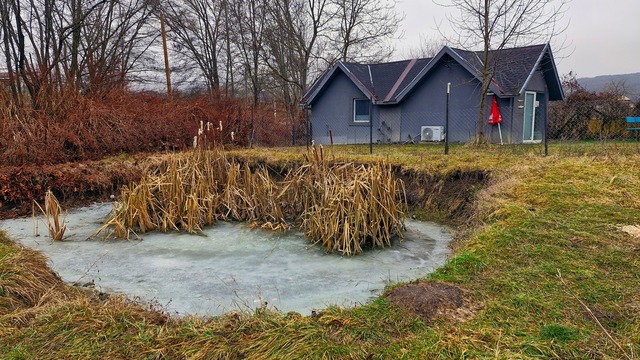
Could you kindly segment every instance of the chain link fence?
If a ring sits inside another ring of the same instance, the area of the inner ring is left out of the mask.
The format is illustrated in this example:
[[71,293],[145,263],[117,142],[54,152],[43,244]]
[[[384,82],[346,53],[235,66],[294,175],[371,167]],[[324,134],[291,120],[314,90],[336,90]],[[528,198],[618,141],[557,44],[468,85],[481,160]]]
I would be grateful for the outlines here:
[[[480,118],[477,108],[459,108],[451,106],[449,110],[406,112],[397,107],[375,107],[372,112],[372,122],[354,122],[351,113],[337,116],[321,116],[303,111],[295,122],[285,118],[275,121],[264,115],[255,119],[253,145],[260,147],[283,146],[302,146],[314,143],[318,145],[362,145],[362,151],[382,152],[390,144],[421,144],[442,152],[454,153],[456,149],[473,143],[481,130],[484,140],[504,153],[523,154],[578,154],[599,153],[605,150],[640,152],[640,130],[628,130],[640,127],[640,123],[629,122],[628,118],[640,117],[640,113],[634,104],[628,101],[621,104],[569,104],[564,101],[550,104],[547,109],[541,104],[531,110],[529,116],[525,116],[523,105],[516,102],[504,104],[500,107],[502,123],[492,125],[488,123],[491,106],[487,106],[486,114]],[[609,111],[614,105],[617,112]]]

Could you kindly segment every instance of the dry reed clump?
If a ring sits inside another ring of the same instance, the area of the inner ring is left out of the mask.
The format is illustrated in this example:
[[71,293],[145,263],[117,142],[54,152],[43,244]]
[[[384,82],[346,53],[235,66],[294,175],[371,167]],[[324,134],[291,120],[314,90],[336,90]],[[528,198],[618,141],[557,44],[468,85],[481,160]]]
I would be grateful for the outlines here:
[[320,243],[329,251],[335,251],[348,255],[359,253],[366,247],[382,248],[390,245],[393,236],[402,237],[404,228],[404,216],[406,209],[406,194],[403,182],[393,178],[391,166],[383,162],[370,165],[357,165],[353,163],[337,164],[324,159],[322,148],[318,152],[314,147],[307,165],[300,167],[294,174],[294,181],[305,181],[303,201],[305,209],[303,213],[301,226],[307,238]]
[[406,199],[404,185],[400,180],[393,179],[391,167],[382,162],[373,165],[339,164],[325,160],[321,150],[314,147],[305,164],[288,173],[283,181],[274,180],[265,166],[252,171],[247,163],[243,164],[228,158],[221,148],[209,150],[197,149],[184,154],[171,156],[168,160],[149,173],[136,185],[122,187],[121,202],[116,203],[113,215],[98,232],[111,228],[109,235],[128,239],[132,233],[149,231],[158,229],[164,232],[172,230],[198,232],[206,225],[212,225],[219,220],[248,222],[266,229],[284,231],[298,225],[312,242],[321,242],[328,250],[350,255],[361,252],[366,246],[377,247],[389,246],[394,236],[402,236]]
[[61,218],[63,211],[57,199],[50,189],[45,193],[45,204],[43,209],[37,202],[34,202],[44,215],[47,221],[47,225],[49,233],[53,240],[58,241],[62,241],[66,229],[65,218]]
[[111,228],[109,235],[114,235],[119,238],[129,238],[132,233],[152,231],[158,229],[164,232],[174,230],[195,233],[201,231],[203,226],[213,224],[220,220],[231,221],[254,222],[273,230],[286,230],[288,226],[279,204],[275,199],[277,192],[277,185],[271,179],[266,168],[252,173],[248,165],[241,165],[234,160],[229,160],[220,148],[209,150],[197,149],[183,154],[171,156],[168,160],[142,178],[138,184],[123,187],[121,193],[121,201],[114,204],[115,208],[112,216],[98,232]]

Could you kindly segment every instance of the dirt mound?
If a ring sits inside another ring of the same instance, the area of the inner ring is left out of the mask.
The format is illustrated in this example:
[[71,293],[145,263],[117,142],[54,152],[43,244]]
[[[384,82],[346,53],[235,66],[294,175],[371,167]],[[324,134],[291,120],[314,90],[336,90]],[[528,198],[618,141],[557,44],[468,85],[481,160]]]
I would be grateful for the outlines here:
[[388,301],[398,306],[406,311],[414,313],[422,317],[425,322],[429,321],[440,315],[448,315],[458,320],[463,321],[469,318],[473,315],[473,311],[466,309],[463,290],[455,286],[438,282],[419,282],[396,288],[388,292],[386,296]]

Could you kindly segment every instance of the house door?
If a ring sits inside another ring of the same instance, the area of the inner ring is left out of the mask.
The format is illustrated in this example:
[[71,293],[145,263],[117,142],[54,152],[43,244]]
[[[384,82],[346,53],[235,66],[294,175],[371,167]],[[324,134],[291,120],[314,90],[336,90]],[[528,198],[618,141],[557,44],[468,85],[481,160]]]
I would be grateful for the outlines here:
[[542,139],[542,125],[540,119],[536,119],[536,113],[540,114],[536,109],[540,108],[540,103],[537,99],[535,92],[526,92],[525,95],[524,118],[523,129],[523,142],[527,143],[536,142],[540,142]]

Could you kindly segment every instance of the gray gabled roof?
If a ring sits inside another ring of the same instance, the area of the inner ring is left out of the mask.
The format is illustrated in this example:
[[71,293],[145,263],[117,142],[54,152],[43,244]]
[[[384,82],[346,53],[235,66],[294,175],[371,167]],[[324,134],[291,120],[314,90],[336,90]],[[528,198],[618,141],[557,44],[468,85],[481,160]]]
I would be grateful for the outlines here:
[[374,64],[364,64],[343,62],[339,62],[322,74],[319,78],[306,92],[301,103],[306,104],[312,104],[315,98],[324,90],[324,86],[340,71],[347,75],[360,90],[372,101],[381,102],[388,98],[395,99],[395,95],[409,83],[431,59],[429,58],[416,59]]
[[[321,76],[306,93],[300,104],[312,104],[317,96],[322,93],[324,87],[335,75],[337,71],[343,71],[369,99],[378,104],[392,104],[401,102],[422,79],[445,57],[451,58],[459,63],[476,78],[481,79],[482,59],[482,52],[478,52],[455,49],[446,46],[433,58],[426,58],[374,64],[345,63],[339,62]],[[489,52],[489,59],[494,75],[489,89],[500,97],[516,96],[523,92],[536,69],[541,69],[548,87],[550,100],[561,100],[564,96],[549,44],[543,44]]]
[[[542,70],[549,87],[550,95],[551,100],[561,100],[563,97],[561,86],[549,44],[541,44],[515,48],[503,49],[499,51],[490,51],[488,55],[490,67],[493,71],[493,79],[492,83],[493,89],[498,95],[505,96],[516,96],[522,93],[534,72],[538,67]],[[481,78],[482,60],[483,52],[476,52],[457,49],[451,49],[467,62],[472,67],[477,71],[476,77]]]

